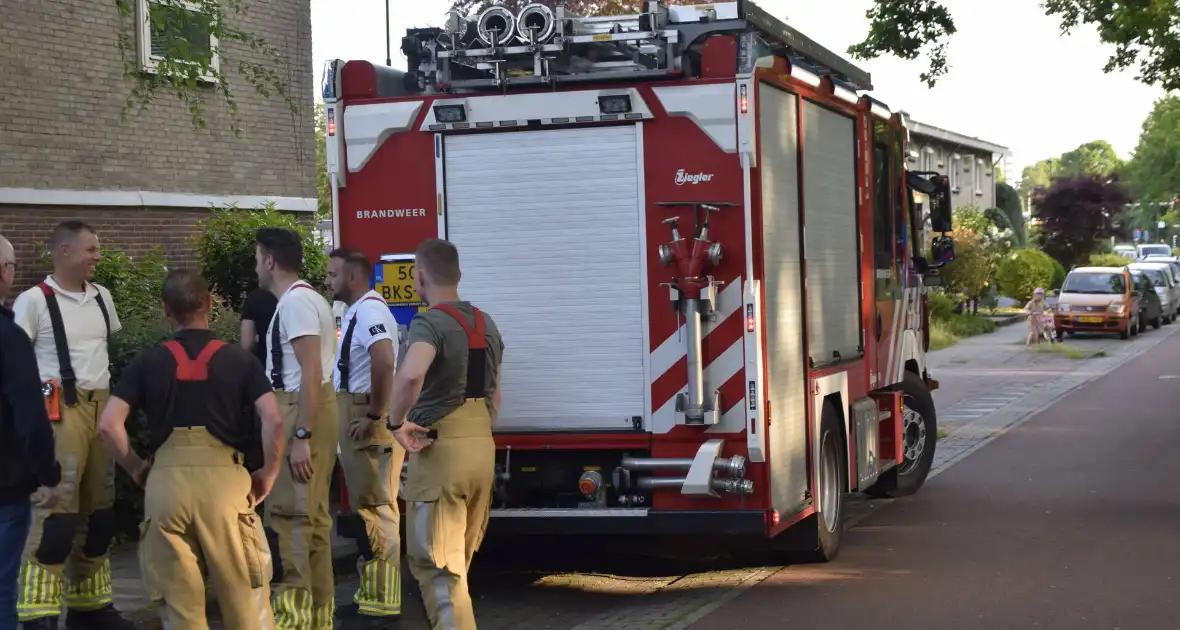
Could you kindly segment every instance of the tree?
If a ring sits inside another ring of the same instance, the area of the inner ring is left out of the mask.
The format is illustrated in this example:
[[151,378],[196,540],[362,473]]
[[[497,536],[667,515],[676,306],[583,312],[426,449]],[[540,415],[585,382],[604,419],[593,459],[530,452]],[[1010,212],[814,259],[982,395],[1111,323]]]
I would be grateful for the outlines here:
[[1088,174],[1106,176],[1110,175],[1123,166],[1123,162],[1108,141],[1096,140],[1082,145],[1072,151],[1067,152],[1061,156],[1059,169],[1057,176],[1069,177],[1077,175]]
[[[1023,304],[1030,300],[1036,288],[1058,287],[1053,286],[1060,264],[1043,252],[1030,249],[1015,251],[1001,261],[995,274],[1000,291],[1005,295]],[[1065,273],[1062,267],[1060,273],[1063,282]]]
[[326,136],[325,109],[323,103],[315,103],[316,168],[317,210],[317,219],[325,219],[330,218],[332,205],[330,179],[327,171],[326,154]]
[[1020,195],[1012,186],[1005,182],[996,182],[996,207],[1003,212],[1013,230],[1015,245],[1022,248],[1027,245],[1027,239]]
[[1044,251],[1067,267],[1082,262],[1087,256],[1100,248],[1102,240],[1112,237],[1125,237],[1124,226],[1117,221],[1130,197],[1125,188],[1114,178],[1104,178],[1092,175],[1082,175],[1074,177],[1057,179],[1049,189],[1039,188],[1034,193],[1034,215],[1040,222]]
[[945,290],[949,293],[956,293],[973,300],[982,295],[992,274],[993,268],[991,261],[992,256],[980,233],[960,224],[951,232],[955,243],[955,260],[945,266],[938,274],[943,277]]
[[[1180,88],[1180,37],[1173,26],[1180,21],[1180,5],[1164,0],[1129,2],[1118,0],[1041,0],[1046,15],[1058,17],[1062,32],[1067,34],[1079,25],[1094,25],[1103,43],[1114,45],[1114,51],[1103,70],[1109,72],[1138,66],[1137,79],[1148,85],[1160,85],[1166,92]],[[874,0],[874,5],[865,13],[871,24],[865,40],[847,49],[851,55],[860,59],[873,59],[887,53],[909,61],[925,54],[930,65],[920,78],[932,87],[949,69],[946,53],[947,39],[957,31],[949,11],[938,0]]]
[[[175,95],[189,110],[194,128],[204,128],[207,91],[202,78],[209,77],[216,81],[216,90],[228,106],[231,129],[237,134],[241,132],[237,101],[228,67],[266,98],[276,95],[285,100],[294,116],[298,111],[297,100],[288,92],[286,78],[288,69],[278,49],[258,35],[234,26],[234,18],[246,13],[246,0],[152,0],[147,18],[153,38],[153,52],[162,56],[153,72],[143,72],[137,46],[138,19],[135,0],[115,0],[120,19],[120,29],[116,37],[124,68],[124,79],[133,85],[124,106],[124,115],[146,109],[161,91]],[[202,46],[198,42],[208,42],[211,35],[216,38],[216,46]],[[235,48],[245,49],[240,56],[234,52]],[[213,65],[214,53],[220,62]]]
[[1156,101],[1151,112],[1144,121],[1139,139],[1128,168],[1129,179],[1142,202],[1159,202],[1172,201],[1180,189],[1180,99],[1176,96],[1167,96]]
[[1040,187],[1047,188],[1052,184],[1052,180],[1058,175],[1061,167],[1060,158],[1050,158],[1038,162],[1023,169],[1019,191],[1021,198],[1027,199],[1035,189]]

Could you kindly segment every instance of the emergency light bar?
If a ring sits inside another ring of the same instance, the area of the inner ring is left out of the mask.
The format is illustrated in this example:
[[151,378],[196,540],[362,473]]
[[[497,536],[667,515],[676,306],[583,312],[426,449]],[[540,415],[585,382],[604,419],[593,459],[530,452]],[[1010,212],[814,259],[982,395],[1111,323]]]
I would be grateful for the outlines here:
[[700,5],[666,7],[662,0],[644,0],[642,13],[617,16],[584,17],[568,12],[564,2],[559,2],[555,10],[534,1],[515,14],[501,5],[491,6],[473,18],[448,12],[444,28],[409,29],[401,45],[418,92],[429,93],[494,89],[505,90],[510,86],[550,86],[560,83],[639,79],[698,74],[699,59],[695,56],[707,38],[715,34],[741,34],[743,66],[754,61],[748,57],[777,54],[808,67],[816,77],[830,76],[852,91],[872,90],[870,75],[747,0]]

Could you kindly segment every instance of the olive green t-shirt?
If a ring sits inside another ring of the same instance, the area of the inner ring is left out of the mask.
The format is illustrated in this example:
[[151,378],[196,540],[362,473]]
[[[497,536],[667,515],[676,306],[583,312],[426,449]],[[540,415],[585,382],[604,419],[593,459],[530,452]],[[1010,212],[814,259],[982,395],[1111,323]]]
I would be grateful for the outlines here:
[[[436,349],[436,356],[426,375],[418,401],[409,412],[408,420],[422,426],[429,426],[453,412],[464,403],[467,383],[467,333],[452,316],[440,310],[428,310],[416,314],[411,323],[407,339],[407,349],[417,342],[428,343]],[[492,318],[481,311],[485,326],[486,351],[485,386],[488,408],[491,413],[492,398],[505,345]],[[468,324],[473,325],[473,311],[470,302],[445,302],[455,307],[465,316]]]

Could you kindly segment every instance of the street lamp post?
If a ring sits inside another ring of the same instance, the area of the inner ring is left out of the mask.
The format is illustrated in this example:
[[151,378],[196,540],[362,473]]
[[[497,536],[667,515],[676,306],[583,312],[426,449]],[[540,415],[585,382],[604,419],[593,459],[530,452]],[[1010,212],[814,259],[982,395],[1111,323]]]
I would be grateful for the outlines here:
[[386,63],[387,67],[391,66],[391,50],[390,27],[389,0],[385,0],[385,28],[386,50]]

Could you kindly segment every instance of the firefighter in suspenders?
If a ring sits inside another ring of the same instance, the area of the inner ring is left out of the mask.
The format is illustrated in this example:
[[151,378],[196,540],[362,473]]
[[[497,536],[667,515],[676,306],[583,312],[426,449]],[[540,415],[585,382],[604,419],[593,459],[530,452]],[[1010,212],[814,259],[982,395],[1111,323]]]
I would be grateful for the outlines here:
[[[252,353],[217,339],[208,326],[212,302],[207,281],[197,273],[183,270],[171,272],[163,284],[163,309],[176,333],[172,340],[140,352],[125,369],[101,418],[100,433],[120,466],[145,489],[144,520],[140,545],[141,565],[149,593],[165,602],[161,614],[165,627],[175,630],[207,630],[205,576],[209,575],[225,627],[254,630],[269,630],[275,627],[269,604],[269,583],[272,572],[271,556],[255,506],[269,493],[279,473],[283,448],[282,417],[270,385]],[[133,408],[147,412],[150,460],[144,463],[131,449],[125,423]],[[244,466],[245,453],[261,436],[265,459],[262,468],[251,475]],[[255,435],[254,416],[245,410],[254,406],[262,420],[262,436]]]
[[500,406],[500,366],[505,344],[491,318],[457,296],[460,273],[457,249],[447,241],[432,239],[423,242],[416,251],[415,287],[431,308],[417,314],[410,325],[405,356],[396,372],[390,424],[397,440],[410,452],[408,473],[403,493],[407,508],[407,554],[411,571],[418,582],[433,630],[472,630],[476,627],[472,601],[468,592],[467,575],[473,555],[481,543],[489,515],[493,489],[495,449],[491,426]]
[[50,418],[54,423],[55,449],[63,473],[59,503],[51,509],[36,509],[19,576],[18,615],[26,629],[56,629],[63,602],[67,608],[67,627],[72,629],[117,630],[134,626],[114,609],[109,551],[116,529],[114,467],[98,436],[98,420],[108,399],[110,376],[108,352],[110,336],[121,328],[110,292],[90,282],[100,258],[98,237],[93,227],[71,220],[58,225],[51,234],[49,248],[53,257],[53,274],[19,296],[14,305],[16,320],[33,342]]
[[329,303],[310,284],[298,278],[304,257],[300,235],[291,229],[263,228],[256,233],[256,270],[260,285],[278,296],[278,306],[267,330],[269,355],[266,368],[284,417],[284,438],[288,440],[288,466],[282,466],[274,488],[265,506],[270,547],[275,553],[272,607],[277,628],[291,630],[331,630],[334,618],[334,585],[331,546],[332,519],[329,510],[330,485],[337,455],[339,420],[332,380],[337,332]]
[[383,298],[370,288],[372,266],[364,253],[355,250],[339,249],[329,254],[328,282],[336,299],[348,305],[341,322],[343,333],[339,344],[334,379],[340,423],[340,456],[350,497],[363,524],[355,534],[361,556],[358,562],[359,585],[354,597],[357,613],[346,618],[345,628],[384,628],[401,611],[400,548],[399,517],[397,497],[405,451],[395,440],[386,424],[397,354],[397,324]]

